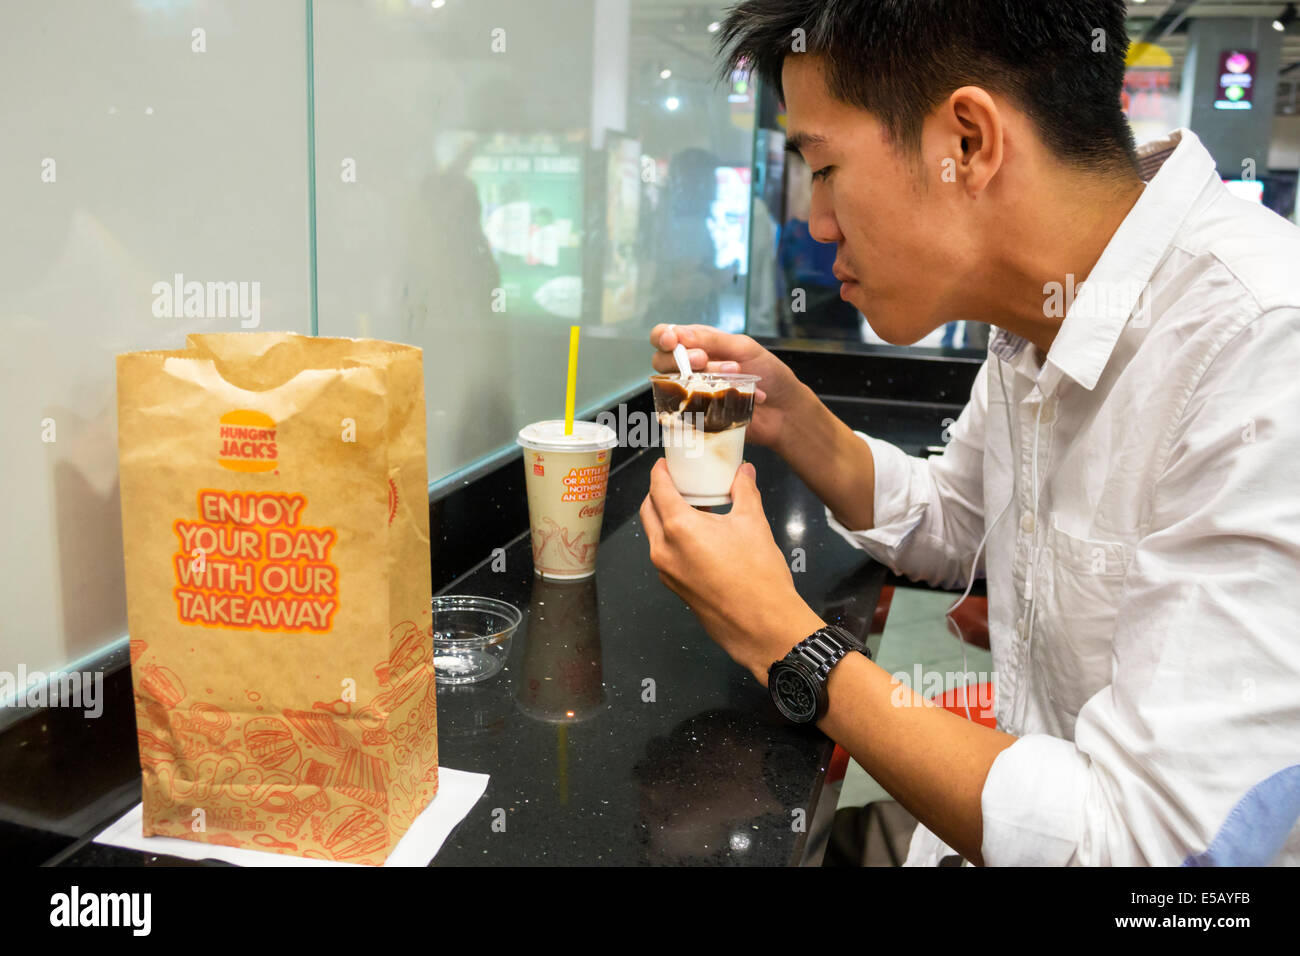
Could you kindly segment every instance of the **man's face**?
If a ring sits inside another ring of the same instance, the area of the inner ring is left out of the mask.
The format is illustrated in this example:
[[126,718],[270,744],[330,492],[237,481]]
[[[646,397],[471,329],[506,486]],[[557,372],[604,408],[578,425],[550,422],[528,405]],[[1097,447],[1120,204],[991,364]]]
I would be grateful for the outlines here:
[[834,98],[827,87],[819,57],[793,54],[785,59],[783,82],[790,140],[814,173],[809,226],[814,240],[837,244],[836,276],[843,284],[840,295],[863,313],[877,334],[891,344],[912,344],[948,321],[958,319],[960,277],[970,254],[963,237],[958,200],[960,186],[942,181],[944,147],[934,142],[935,156],[928,156],[924,134],[921,158],[902,155],[889,140],[881,123],[872,114]]

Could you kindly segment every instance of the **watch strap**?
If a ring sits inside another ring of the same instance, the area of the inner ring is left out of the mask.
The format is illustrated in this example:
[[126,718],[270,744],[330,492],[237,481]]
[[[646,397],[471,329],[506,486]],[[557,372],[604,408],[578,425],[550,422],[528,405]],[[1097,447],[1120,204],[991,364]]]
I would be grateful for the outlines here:
[[815,668],[817,674],[824,684],[828,679],[830,670],[851,651],[859,651],[871,659],[871,654],[866,645],[849,632],[836,625],[828,625],[810,635],[793,648],[790,654],[798,657]]
[[824,684],[828,679],[830,671],[848,652],[848,648],[838,642],[825,639],[823,631],[819,630],[802,641],[791,652],[792,656],[798,657],[813,668],[819,680]]

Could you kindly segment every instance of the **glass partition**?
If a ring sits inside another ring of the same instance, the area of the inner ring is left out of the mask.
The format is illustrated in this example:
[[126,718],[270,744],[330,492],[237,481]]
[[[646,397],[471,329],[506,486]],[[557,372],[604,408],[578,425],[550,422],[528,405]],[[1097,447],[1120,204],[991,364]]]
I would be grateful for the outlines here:
[[[0,671],[44,671],[100,652],[126,635],[117,477],[115,355],[129,350],[180,346],[189,332],[267,329],[395,339],[425,348],[430,482],[439,486],[514,452],[513,436],[528,421],[562,416],[569,324],[583,326],[578,404],[584,418],[643,384],[649,371],[649,329],[660,320],[744,327],[754,102],[746,83],[715,83],[712,26],[723,4],[643,0],[129,0],[13,0],[0,35],[0,203],[8,228],[0,242],[0,321],[7,339],[0,358],[6,543]],[[194,283],[238,290],[221,308],[191,307]]]
[[417,344],[426,350],[430,478],[435,484],[489,459],[513,453],[514,435],[527,422],[563,416],[569,325],[582,325],[577,407],[586,416],[644,383],[649,370],[649,330],[656,322],[705,322],[741,330],[748,259],[753,96],[716,81],[710,26],[722,12],[722,4],[666,5],[648,0],[448,0],[441,4],[314,0],[314,75],[319,333],[379,337]]
[[[218,4],[131,0],[8,0],[0,33],[0,203],[5,227],[0,236],[0,383],[4,560],[0,583],[0,671],[43,671],[94,653],[126,633],[121,528],[117,478],[115,354],[136,349],[182,346],[187,332],[284,329],[310,332],[304,12],[302,4],[231,0]],[[237,296],[189,299],[193,284],[234,283]]]

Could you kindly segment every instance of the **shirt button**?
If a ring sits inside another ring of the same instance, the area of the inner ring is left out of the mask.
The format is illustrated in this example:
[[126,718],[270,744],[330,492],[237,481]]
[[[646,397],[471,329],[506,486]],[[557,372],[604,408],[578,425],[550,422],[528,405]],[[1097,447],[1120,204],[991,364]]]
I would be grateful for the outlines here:
[[1020,523],[1022,530],[1028,533],[1032,533],[1035,528],[1035,520],[1033,514],[1025,513],[1022,517]]

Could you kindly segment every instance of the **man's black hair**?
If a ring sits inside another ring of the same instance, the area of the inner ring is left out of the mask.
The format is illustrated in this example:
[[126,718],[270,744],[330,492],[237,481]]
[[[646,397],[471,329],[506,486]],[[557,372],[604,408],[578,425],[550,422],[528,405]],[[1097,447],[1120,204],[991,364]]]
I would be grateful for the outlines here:
[[750,68],[782,95],[781,72],[786,55],[821,54],[831,95],[875,115],[904,152],[918,152],[923,119],[954,90],[971,84],[1012,99],[1032,120],[1043,143],[1063,161],[1087,170],[1137,172],[1135,144],[1120,103],[1128,44],[1125,0],[744,0],[730,10],[719,32],[718,47],[725,60],[723,76],[738,68]]

